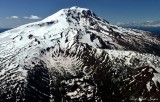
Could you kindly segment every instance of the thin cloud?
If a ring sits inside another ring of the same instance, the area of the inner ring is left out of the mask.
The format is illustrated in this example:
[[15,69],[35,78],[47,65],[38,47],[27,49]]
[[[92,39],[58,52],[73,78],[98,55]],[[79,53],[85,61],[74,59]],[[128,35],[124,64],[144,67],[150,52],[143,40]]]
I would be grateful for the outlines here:
[[122,23],[118,23],[119,26],[149,26],[156,27],[160,27],[160,21],[156,20],[158,21],[151,21],[137,22],[132,22]]
[[6,19],[18,19],[20,17],[16,16],[9,16],[11,17],[6,17]]
[[28,19],[33,20],[41,19],[41,17],[33,15],[32,15],[28,17],[26,16],[25,15],[24,19]]

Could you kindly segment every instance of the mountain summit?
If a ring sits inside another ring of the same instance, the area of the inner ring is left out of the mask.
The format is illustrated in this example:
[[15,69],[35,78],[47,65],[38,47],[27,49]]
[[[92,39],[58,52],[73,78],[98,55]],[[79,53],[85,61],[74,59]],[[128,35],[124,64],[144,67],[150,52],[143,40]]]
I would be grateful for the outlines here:
[[160,42],[159,38],[152,36],[151,33],[134,29],[127,29],[110,24],[109,22],[99,17],[89,9],[77,7],[70,7],[72,8],[63,9],[41,21],[28,24],[19,27],[2,33],[0,33],[0,102],[69,102],[95,102],[93,101],[100,102],[131,102],[135,100],[141,102],[145,99],[146,102],[151,98],[158,102],[160,98]]

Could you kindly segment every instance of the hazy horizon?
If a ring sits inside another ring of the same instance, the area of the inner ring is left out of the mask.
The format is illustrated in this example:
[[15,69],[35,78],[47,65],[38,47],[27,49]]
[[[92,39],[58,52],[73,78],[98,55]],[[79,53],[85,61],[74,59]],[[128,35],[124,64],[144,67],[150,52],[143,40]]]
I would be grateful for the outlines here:
[[77,0],[67,0],[55,1],[51,1],[37,0],[39,1],[28,0],[24,1],[20,0],[1,0],[0,7],[0,14],[1,12],[0,19],[0,28],[13,28],[27,23],[39,21],[55,13],[59,10],[65,8],[69,8],[73,6],[77,6],[90,9],[95,12],[98,16],[108,21],[113,24],[116,24],[130,22],[138,22],[155,21],[159,20],[160,15],[159,11],[160,7],[160,1],[158,0],[125,0],[118,2],[118,0],[107,0],[95,1],[87,0],[83,1]]

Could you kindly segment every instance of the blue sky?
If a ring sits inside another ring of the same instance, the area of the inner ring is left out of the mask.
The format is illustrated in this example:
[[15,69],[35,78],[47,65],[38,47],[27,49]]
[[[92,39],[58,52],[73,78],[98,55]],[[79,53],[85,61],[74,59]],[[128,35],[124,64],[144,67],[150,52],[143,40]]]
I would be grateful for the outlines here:
[[95,12],[97,15],[105,19],[111,23],[115,24],[121,22],[138,22],[151,21],[160,20],[160,0],[1,0],[0,3],[0,28],[9,28],[19,26],[23,24],[24,24],[41,20],[63,8],[68,8],[74,6],[78,6],[88,8]]

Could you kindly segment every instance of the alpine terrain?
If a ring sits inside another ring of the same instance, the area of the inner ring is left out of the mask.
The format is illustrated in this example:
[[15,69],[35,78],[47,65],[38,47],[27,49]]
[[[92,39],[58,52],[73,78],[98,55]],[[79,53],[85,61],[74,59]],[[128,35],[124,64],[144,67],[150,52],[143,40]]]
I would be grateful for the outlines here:
[[99,17],[89,9],[77,7],[70,7],[72,8],[63,9],[41,21],[28,24],[0,33],[0,102],[160,102],[160,38],[154,36],[149,32],[133,29],[122,28],[111,24],[107,21]]

